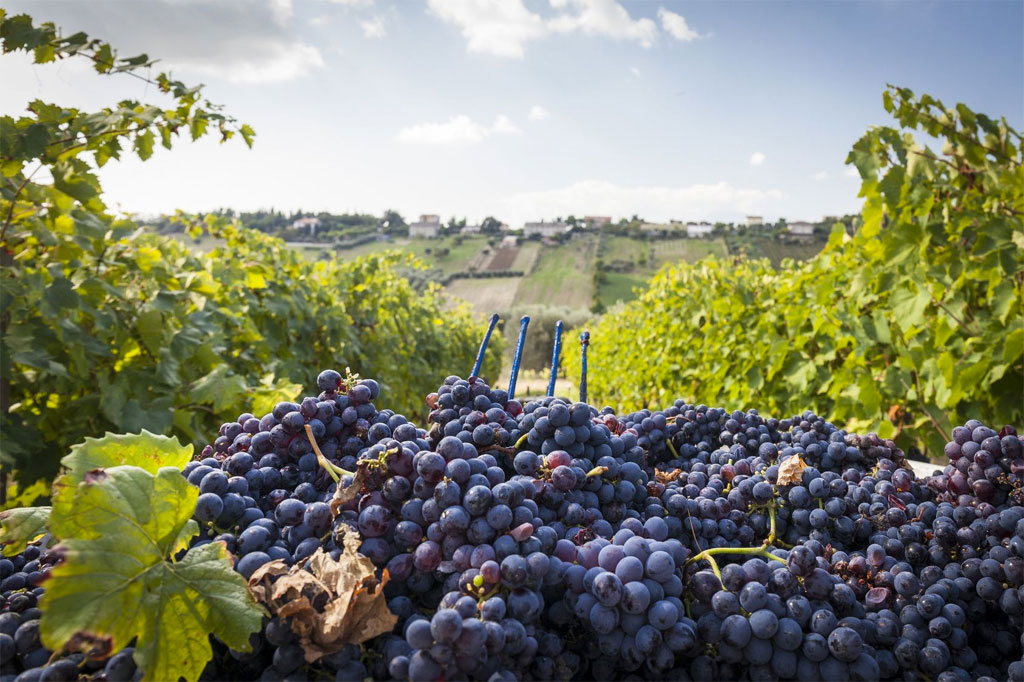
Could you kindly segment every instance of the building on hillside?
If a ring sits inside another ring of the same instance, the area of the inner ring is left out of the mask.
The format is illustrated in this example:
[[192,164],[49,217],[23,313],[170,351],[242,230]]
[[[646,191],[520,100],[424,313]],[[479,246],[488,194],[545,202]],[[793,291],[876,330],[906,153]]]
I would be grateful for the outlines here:
[[566,222],[554,221],[550,222],[542,221],[537,222],[526,222],[523,228],[524,236],[539,235],[543,237],[551,237],[563,234],[567,232],[569,227]]
[[459,231],[463,234],[477,234],[481,232],[481,224],[475,224],[473,225],[466,225]]
[[292,222],[291,229],[297,231],[308,231],[311,237],[316,235],[316,231],[320,225],[320,219],[315,217],[303,217]]
[[753,215],[747,215],[745,219],[746,226],[750,227],[764,225],[764,220],[763,216]]
[[583,220],[585,228],[599,228],[604,225],[612,222],[612,218],[609,216],[585,216]]
[[705,222],[697,223],[691,222],[686,224],[686,231],[687,237],[694,238],[699,238],[708,237],[712,234],[714,227],[709,223]]
[[804,221],[795,221],[797,222],[787,223],[787,227],[790,233],[790,234],[798,236],[813,236],[815,229],[814,224]]
[[434,238],[438,236],[440,231],[440,219],[438,215],[426,214],[420,215],[419,221],[409,225],[409,237]]

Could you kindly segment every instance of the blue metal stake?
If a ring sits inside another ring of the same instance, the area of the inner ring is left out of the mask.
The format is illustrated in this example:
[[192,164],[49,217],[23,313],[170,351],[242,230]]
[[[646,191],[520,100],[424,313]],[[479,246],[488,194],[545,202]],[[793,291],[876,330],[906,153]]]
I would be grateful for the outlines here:
[[515,389],[527,328],[530,320],[529,316],[523,316],[521,319],[521,327],[515,351],[509,383],[508,392],[508,399],[513,400]]
[[474,377],[478,376],[484,357],[486,348],[492,333],[499,319],[499,315],[496,313],[491,316],[487,330],[479,349],[477,357],[470,376]]
[[546,395],[550,397],[554,395],[555,386],[561,346],[561,340],[563,328],[563,323],[560,319],[556,324],[552,359],[550,377]]
[[580,336],[581,350],[581,368],[580,391],[580,402],[587,403],[587,350],[589,345],[590,337],[589,331],[583,331]]

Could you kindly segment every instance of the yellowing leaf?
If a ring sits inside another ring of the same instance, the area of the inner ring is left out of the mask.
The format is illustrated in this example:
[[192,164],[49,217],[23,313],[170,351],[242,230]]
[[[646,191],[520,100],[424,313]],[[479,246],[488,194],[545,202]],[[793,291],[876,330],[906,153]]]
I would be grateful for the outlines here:
[[[69,513],[74,500],[74,491],[88,472],[123,465],[130,465],[154,474],[163,467],[174,467],[180,470],[192,458],[193,444],[182,446],[176,438],[159,435],[143,430],[137,434],[113,434],[108,432],[103,438],[86,438],[84,442],[72,446],[71,453],[60,460],[66,471],[53,484],[53,504],[62,516]],[[73,535],[55,532],[58,538],[72,537]]]
[[143,246],[138,248],[136,259],[139,269],[143,272],[148,272],[160,262],[162,258],[161,252],[157,249],[152,247]]
[[250,289],[261,289],[267,287],[266,280],[263,275],[252,270],[247,270],[245,274],[245,286]]
[[210,633],[235,650],[249,650],[248,635],[261,627],[261,613],[232,564],[223,542],[196,546],[175,564],[167,560],[197,528],[190,522],[198,493],[174,467],[161,468],[155,475],[133,465],[88,472],[76,488],[67,512],[55,509],[51,525],[57,535],[66,538],[59,547],[66,560],[53,570],[42,605],[41,633],[44,644],[56,650],[71,642],[87,639],[93,647],[99,639],[113,653],[136,639],[134,657],[146,680],[196,680],[211,657]]
[[61,464],[68,470],[68,474],[74,479],[80,480],[87,471],[121,465],[133,465],[153,474],[163,467],[176,467],[180,469],[192,458],[193,444],[181,445],[176,438],[155,434],[143,429],[139,434],[120,434],[106,433],[103,438],[94,438],[88,437],[81,443],[71,446],[71,453],[61,460]]
[[29,507],[7,510],[0,513],[0,524],[3,528],[0,532],[0,545],[3,545],[3,556],[13,556],[23,551],[31,543],[46,533],[46,528],[50,515],[51,507]]

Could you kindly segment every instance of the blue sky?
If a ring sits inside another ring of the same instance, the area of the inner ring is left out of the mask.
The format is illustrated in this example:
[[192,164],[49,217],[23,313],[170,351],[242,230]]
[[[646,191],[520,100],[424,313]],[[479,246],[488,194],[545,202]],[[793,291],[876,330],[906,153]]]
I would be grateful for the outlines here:
[[[146,51],[183,79],[206,83],[206,94],[255,128],[259,137],[251,152],[241,144],[183,143],[172,152],[159,151],[150,162],[125,161],[102,170],[108,201],[128,212],[204,211],[218,207],[380,212],[391,206],[409,217],[421,213],[465,216],[475,222],[490,214],[512,223],[572,213],[669,219],[737,219],[748,213],[802,220],[858,210],[858,182],[843,165],[847,150],[869,125],[887,123],[880,96],[887,81],[1007,118],[1017,129],[1024,126],[1024,2],[695,2],[607,0],[282,0],[202,2],[195,0],[57,2],[40,0],[5,5],[111,41],[125,55]],[[17,114],[31,98],[93,108],[127,97],[154,99],[153,89],[131,79],[93,76],[85,63],[35,67],[22,57],[0,58],[0,112]]]

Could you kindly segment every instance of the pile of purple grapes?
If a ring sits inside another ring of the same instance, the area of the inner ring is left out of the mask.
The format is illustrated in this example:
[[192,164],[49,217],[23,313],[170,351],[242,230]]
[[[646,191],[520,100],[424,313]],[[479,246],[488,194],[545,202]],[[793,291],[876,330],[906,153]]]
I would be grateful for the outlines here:
[[[203,679],[272,680],[885,680],[1024,680],[1024,518],[1022,438],[1009,427],[997,432],[974,420],[955,429],[945,451],[951,464],[927,479],[916,478],[893,440],[847,433],[809,411],[785,420],[677,401],[666,409],[616,416],[611,410],[551,397],[521,403],[476,378],[449,377],[425,400],[430,411],[426,429],[378,405],[382,392],[375,380],[352,380],[330,369],[318,376],[318,395],[224,424],[215,440],[182,472],[200,491],[195,517],[203,532],[192,543],[224,542],[245,578],[272,560],[299,565],[320,548],[338,558],[343,533],[359,532],[362,553],[390,577],[384,592],[398,621],[392,632],[308,662],[288,619],[269,618],[246,654],[219,645]],[[55,556],[34,545],[16,557],[0,560],[0,680],[138,679],[130,648],[104,662],[78,655],[54,656],[39,643],[39,600]],[[349,487],[363,466],[359,493],[333,514],[330,503],[339,485]]]

